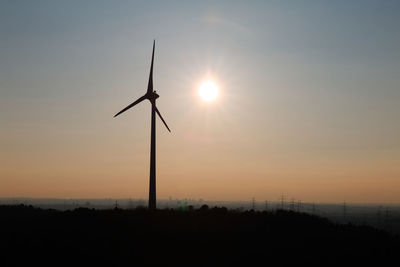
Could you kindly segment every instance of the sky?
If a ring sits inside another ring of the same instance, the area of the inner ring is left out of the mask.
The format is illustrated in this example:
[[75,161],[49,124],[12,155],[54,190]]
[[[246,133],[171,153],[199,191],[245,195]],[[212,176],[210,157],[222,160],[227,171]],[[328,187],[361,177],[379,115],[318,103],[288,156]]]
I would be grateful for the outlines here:
[[[0,1],[0,197],[83,198],[148,198],[150,146],[150,103],[144,102],[114,119],[113,115],[145,93],[147,86],[153,38],[156,42],[154,68],[154,88],[160,96],[156,103],[172,132],[166,131],[161,121],[157,119],[157,197],[215,200],[278,200],[281,195],[305,202],[400,202],[400,29],[400,1]],[[204,102],[198,95],[198,87],[204,80],[213,80],[219,87],[219,96],[214,102]]]

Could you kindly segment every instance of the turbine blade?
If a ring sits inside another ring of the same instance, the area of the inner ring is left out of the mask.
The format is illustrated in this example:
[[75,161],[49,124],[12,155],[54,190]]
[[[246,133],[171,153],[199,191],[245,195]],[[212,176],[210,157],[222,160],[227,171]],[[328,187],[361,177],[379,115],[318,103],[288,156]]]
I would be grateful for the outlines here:
[[168,130],[170,133],[171,131],[163,118],[157,107],[155,107],[157,113]]
[[153,42],[153,48],[152,55],[151,66],[150,70],[148,86],[147,91],[149,93],[153,92],[153,67],[154,57],[155,43],[155,39]]
[[146,99],[146,95],[145,95],[141,97],[135,101],[131,104],[126,107],[115,115],[113,116],[115,117],[127,110],[139,103]]

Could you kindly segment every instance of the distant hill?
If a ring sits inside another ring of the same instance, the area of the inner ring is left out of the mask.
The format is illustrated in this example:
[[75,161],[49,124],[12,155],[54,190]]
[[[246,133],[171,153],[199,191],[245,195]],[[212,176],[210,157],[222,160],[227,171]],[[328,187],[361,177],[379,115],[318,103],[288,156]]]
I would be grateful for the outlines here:
[[341,225],[313,215],[280,210],[273,212],[235,211],[224,208],[209,208],[205,205],[198,209],[189,208],[185,211],[171,210],[167,209],[150,212],[143,208],[128,210],[121,209],[99,210],[81,208],[71,211],[46,210],[23,205],[16,206],[0,206],[1,266],[43,265],[62,266],[93,266],[97,265],[120,266],[168,265],[173,266],[264,266],[268,265],[281,266],[342,266],[352,264],[356,266],[367,265],[384,266],[391,262],[397,262],[400,251],[400,237],[366,226]]

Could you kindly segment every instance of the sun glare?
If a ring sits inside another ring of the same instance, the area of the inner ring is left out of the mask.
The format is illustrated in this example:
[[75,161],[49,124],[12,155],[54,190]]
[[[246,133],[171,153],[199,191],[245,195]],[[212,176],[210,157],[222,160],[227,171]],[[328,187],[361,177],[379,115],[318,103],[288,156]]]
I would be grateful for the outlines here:
[[199,94],[202,100],[208,102],[212,101],[216,99],[218,95],[218,91],[219,91],[217,86],[214,82],[209,80],[202,83],[199,88]]

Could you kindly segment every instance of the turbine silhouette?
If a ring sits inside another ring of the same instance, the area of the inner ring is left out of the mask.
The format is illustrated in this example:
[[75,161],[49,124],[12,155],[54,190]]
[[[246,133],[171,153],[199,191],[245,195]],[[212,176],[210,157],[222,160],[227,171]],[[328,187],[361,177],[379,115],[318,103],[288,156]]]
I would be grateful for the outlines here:
[[150,101],[152,107],[151,114],[151,140],[150,173],[149,200],[149,204],[148,206],[150,210],[156,210],[156,132],[155,134],[156,125],[155,114],[156,112],[170,133],[171,132],[168,126],[156,106],[156,99],[160,97],[153,89],[153,64],[154,60],[155,40],[153,42],[153,47],[151,65],[147,90],[146,94],[141,97],[123,109],[114,116],[115,117],[136,105],[146,99]]

